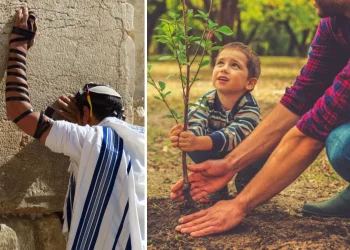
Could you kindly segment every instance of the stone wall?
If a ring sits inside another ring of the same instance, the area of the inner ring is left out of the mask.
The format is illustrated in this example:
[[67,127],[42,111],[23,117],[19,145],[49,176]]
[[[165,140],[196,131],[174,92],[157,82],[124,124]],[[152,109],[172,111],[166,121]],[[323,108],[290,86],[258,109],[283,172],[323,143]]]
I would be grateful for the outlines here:
[[141,126],[145,126],[145,109],[144,111],[145,103],[144,93],[145,85],[145,70],[144,72],[145,64],[145,10],[145,5],[144,1],[140,0],[127,0],[134,8],[134,16],[138,18],[134,18],[134,29],[128,33],[133,40],[135,44],[135,58],[136,66],[135,79],[134,112],[134,123]]
[[36,111],[42,110],[53,103],[60,94],[74,93],[82,87],[84,83],[92,81],[102,83],[107,83],[114,87],[123,97],[129,122],[133,121],[133,112],[132,108],[135,85],[135,68],[140,67],[143,72],[143,65],[135,65],[135,47],[133,39],[129,35],[133,29],[133,20],[134,14],[133,5],[122,0],[32,0],[0,0],[0,77],[1,81],[0,114],[0,249],[26,249],[30,250],[65,249],[65,241],[60,232],[61,226],[59,218],[55,213],[62,211],[63,203],[67,188],[69,159],[61,155],[52,153],[45,147],[22,132],[11,122],[6,119],[4,92],[5,73],[8,50],[8,37],[13,25],[15,9],[20,6],[26,5],[35,12],[38,18],[38,26],[41,35],[32,49],[28,53],[28,68],[27,73],[32,105]]

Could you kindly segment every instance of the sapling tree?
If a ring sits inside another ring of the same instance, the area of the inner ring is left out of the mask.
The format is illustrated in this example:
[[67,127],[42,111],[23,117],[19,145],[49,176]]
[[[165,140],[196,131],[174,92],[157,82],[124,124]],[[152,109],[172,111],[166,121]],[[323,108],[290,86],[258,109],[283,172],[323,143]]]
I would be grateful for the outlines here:
[[[199,103],[189,103],[190,91],[194,83],[200,80],[197,77],[202,67],[206,66],[210,64],[210,60],[204,60],[205,55],[210,55],[214,50],[218,50],[223,46],[217,46],[210,39],[214,35],[222,42],[222,35],[233,35],[231,29],[227,26],[218,27],[216,23],[209,18],[212,5],[212,0],[208,13],[203,12],[199,10],[196,15],[192,9],[188,9],[185,0],[181,0],[182,13],[169,12],[170,20],[161,19],[161,24],[155,28],[161,33],[155,36],[157,42],[166,44],[171,52],[171,55],[160,57],[159,60],[175,60],[178,66],[178,72],[170,75],[166,78],[176,77],[179,79],[182,90],[184,107],[183,111],[183,115],[178,115],[176,111],[171,108],[171,104],[167,101],[167,97],[172,92],[167,90],[166,83],[162,81],[155,82],[150,72],[152,66],[148,64],[148,83],[156,89],[158,93],[154,98],[164,103],[170,112],[166,117],[174,119],[177,124],[183,119],[183,130],[186,132],[189,118],[188,116],[189,106],[195,106],[195,108],[205,108]],[[186,152],[182,152],[183,186],[182,191],[187,201],[192,202],[191,194],[189,194],[190,188],[190,184],[188,180],[186,156]],[[201,36],[189,35],[189,31],[193,29],[190,24],[193,18],[201,19],[204,27]]]

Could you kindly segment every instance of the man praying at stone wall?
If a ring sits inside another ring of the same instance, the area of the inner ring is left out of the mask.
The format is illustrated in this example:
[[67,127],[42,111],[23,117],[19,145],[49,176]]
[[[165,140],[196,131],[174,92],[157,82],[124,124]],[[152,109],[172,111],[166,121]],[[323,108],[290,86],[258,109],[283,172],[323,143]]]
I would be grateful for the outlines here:
[[26,57],[28,50],[34,43],[37,37],[36,16],[24,7],[16,10],[16,21],[10,39],[8,63],[6,82],[6,105],[7,115],[21,130],[42,142],[54,152],[63,154],[70,157],[71,163],[69,167],[70,177],[69,185],[64,208],[64,220],[63,231],[67,236],[67,249],[94,249],[99,250],[122,249],[145,249],[145,167],[144,150],[145,144],[143,128],[131,125],[123,121],[125,117],[121,97],[115,90],[105,85],[97,84],[86,84],[76,95],[69,98],[62,96],[58,103],[65,108],[57,111],[69,121],[54,121],[42,112],[34,112],[30,102],[26,72]]

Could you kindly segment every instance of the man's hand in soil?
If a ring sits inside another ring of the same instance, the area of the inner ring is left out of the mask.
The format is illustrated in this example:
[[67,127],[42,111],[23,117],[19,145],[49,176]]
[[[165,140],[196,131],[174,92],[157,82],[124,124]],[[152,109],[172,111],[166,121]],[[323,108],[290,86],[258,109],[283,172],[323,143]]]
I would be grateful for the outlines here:
[[[192,173],[189,174],[188,179],[191,184],[191,188],[190,193],[194,201],[195,200],[199,200],[205,196],[221,189],[229,182],[236,173],[232,171],[232,170],[228,164],[227,160],[223,159],[221,160],[209,160],[202,163],[193,165],[189,165],[188,168]],[[183,180],[179,180],[171,189],[171,199],[184,200],[184,196],[181,190],[183,184]]]
[[232,228],[236,226],[247,216],[237,200],[232,200],[230,201],[220,201],[213,206],[209,208],[187,216],[180,218],[179,221],[180,225],[176,227],[176,230],[182,233],[188,233],[194,237],[198,237],[227,231]]

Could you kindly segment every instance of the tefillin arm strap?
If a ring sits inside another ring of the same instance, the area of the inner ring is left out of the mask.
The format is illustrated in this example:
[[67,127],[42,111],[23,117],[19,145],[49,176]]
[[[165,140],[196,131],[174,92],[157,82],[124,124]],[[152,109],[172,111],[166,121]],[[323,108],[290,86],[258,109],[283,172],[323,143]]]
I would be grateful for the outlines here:
[[[8,62],[7,73],[8,76],[14,76],[16,80],[14,81],[10,81],[6,82],[6,92],[11,93],[16,93],[15,96],[11,96],[6,98],[6,102],[21,101],[25,102],[30,103],[29,95],[28,90],[27,79],[25,75],[26,69],[26,53],[18,49],[10,48],[9,53],[17,56],[9,56]],[[14,27],[12,33],[21,36],[10,40],[10,44],[15,42],[24,41],[30,40],[34,38],[35,33],[27,30],[16,27]],[[17,124],[20,121],[28,115],[34,111],[30,109],[25,111],[12,121]]]
[[[9,60],[7,71],[7,76],[13,76],[15,80],[9,81],[6,82],[6,92],[10,94],[11,92],[11,96],[7,96],[6,102],[16,102],[20,101],[30,103],[27,80],[25,73],[26,71],[26,53],[18,49],[10,48],[10,53],[14,54],[13,56],[9,56]],[[29,21],[28,26],[30,30],[23,29],[18,27],[14,27],[12,33],[20,36],[10,40],[10,44],[22,41],[28,41],[28,47],[29,49],[32,40],[35,36],[36,24],[32,25]],[[37,126],[33,137],[39,140],[42,135],[50,126],[51,120],[44,116],[44,112],[41,112],[39,118]],[[17,123],[26,117],[34,111],[32,109],[28,109],[21,114],[12,121],[15,123]],[[29,18],[35,19],[35,17],[31,12]]]

